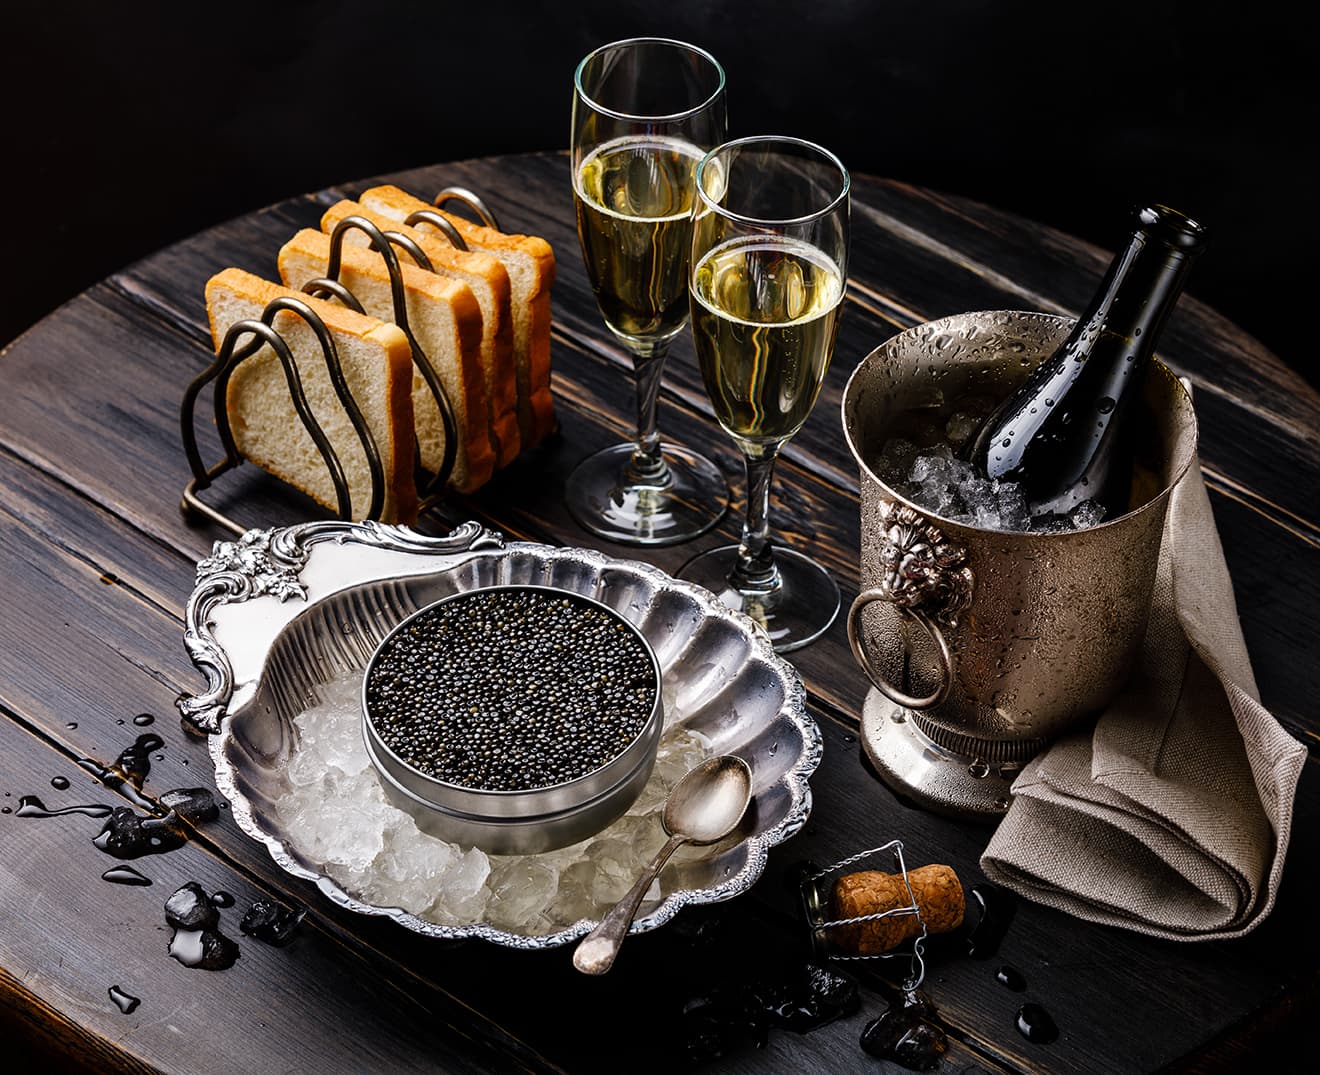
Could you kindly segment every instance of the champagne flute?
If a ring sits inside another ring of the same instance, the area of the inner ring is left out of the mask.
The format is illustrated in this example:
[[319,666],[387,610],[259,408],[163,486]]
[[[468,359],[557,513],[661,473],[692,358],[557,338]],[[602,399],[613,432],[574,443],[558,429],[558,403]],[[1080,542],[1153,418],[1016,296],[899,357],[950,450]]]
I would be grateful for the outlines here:
[[772,552],[768,523],[769,493],[774,464],[783,445],[801,428],[815,403],[833,351],[845,285],[849,228],[849,175],[836,156],[811,143],[785,136],[738,139],[710,151],[698,166],[690,282],[693,333],[704,382],[718,420],[744,455],[748,486],[746,517],[740,544],[716,548],[691,559],[677,574],[716,592],[726,605],[746,612],[765,628],[778,652],[805,646],[828,628],[839,610],[839,588],[824,568],[802,553],[785,549]]
[[655,419],[662,370],[671,339],[681,331],[689,318],[688,279],[695,169],[706,150],[726,138],[724,73],[712,56],[694,46],[666,39],[641,38],[605,45],[583,58],[576,71],[572,127],[572,167],[578,231],[587,271],[604,321],[632,356],[637,398],[637,441],[613,446],[584,459],[568,478],[565,502],[577,521],[595,534],[624,544],[667,545],[690,539],[715,525],[728,506],[728,484],[712,462],[690,449],[660,442]]

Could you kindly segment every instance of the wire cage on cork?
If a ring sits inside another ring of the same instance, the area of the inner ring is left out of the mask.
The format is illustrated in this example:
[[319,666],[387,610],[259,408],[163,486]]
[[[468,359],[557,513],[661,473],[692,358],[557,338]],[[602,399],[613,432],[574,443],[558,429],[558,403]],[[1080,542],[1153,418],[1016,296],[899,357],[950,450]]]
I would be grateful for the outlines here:
[[[925,979],[924,943],[931,932],[946,932],[962,921],[963,904],[961,887],[948,867],[926,866],[910,872],[905,862],[903,841],[896,839],[808,873],[801,882],[800,893],[815,955],[824,959],[848,961],[907,959],[910,966],[901,986],[905,994],[917,991]],[[888,851],[891,855],[896,874],[854,872],[842,877],[841,870]],[[838,899],[838,884],[853,881],[858,886],[842,900]],[[848,910],[861,910],[866,913],[848,914]],[[871,905],[884,909],[866,911]]]
[[[364,452],[373,487],[364,519],[378,522],[384,507],[386,486],[381,454],[361,410],[348,387],[335,343],[325,324],[310,305],[296,298],[280,297],[267,305],[259,318],[237,321],[226,333],[214,361],[188,385],[182,400],[180,415],[181,436],[192,477],[183,490],[180,507],[186,518],[203,518],[237,535],[248,529],[202,499],[200,494],[245,461],[235,442],[227,410],[227,389],[237,366],[269,345],[279,360],[296,414],[311,438],[333,482],[337,518],[352,522],[351,496],[343,464],[309,404],[292,350],[273,323],[280,312],[288,312],[305,321],[316,336],[329,379]],[[421,513],[442,501],[456,458],[458,433],[452,405],[432,362],[419,343],[409,323],[401,264],[396,249],[404,251],[421,270],[434,271],[433,264],[415,240],[394,229],[383,230],[362,216],[352,215],[339,222],[332,232],[325,276],[308,281],[300,290],[307,295],[339,302],[359,314],[365,313],[361,302],[339,280],[343,245],[349,233],[357,229],[368,236],[371,248],[381,255],[389,274],[393,321],[406,336],[414,362],[438,408],[444,434],[444,449],[439,466],[433,473],[422,467],[418,448],[414,460]],[[198,397],[214,381],[214,420],[225,457],[209,466],[204,462],[197,441],[195,415]],[[485,226],[499,231],[498,220],[478,195],[462,187],[447,187],[432,202],[438,207],[455,200],[468,207]],[[413,211],[403,223],[408,227],[424,223],[435,228],[459,251],[469,250],[461,234],[443,214],[431,209]]]

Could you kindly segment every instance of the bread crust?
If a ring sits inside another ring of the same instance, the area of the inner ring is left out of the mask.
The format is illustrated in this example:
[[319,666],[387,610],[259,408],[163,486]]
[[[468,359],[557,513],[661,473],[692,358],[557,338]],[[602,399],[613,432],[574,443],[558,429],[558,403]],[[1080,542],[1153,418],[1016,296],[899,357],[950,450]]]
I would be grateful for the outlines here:
[[[484,329],[487,345],[483,350],[483,366],[492,403],[491,433],[501,465],[511,461],[521,451],[521,436],[517,426],[517,388],[514,376],[513,322],[511,312],[511,286],[505,265],[493,254],[476,251],[460,251],[446,241],[404,226],[397,221],[350,200],[344,200],[329,208],[322,217],[321,229],[328,234],[348,215],[360,215],[383,230],[394,230],[406,235],[418,243],[438,274],[466,281],[475,276],[490,289],[491,303],[482,306],[483,318],[490,318]],[[361,231],[352,231],[347,237],[346,245],[369,245],[370,239]]]
[[[473,492],[491,478],[498,461],[492,445],[490,418],[491,406],[480,356],[482,314],[471,288],[462,281],[423,270],[400,259],[401,275],[411,306],[421,302],[445,306],[453,318],[460,340],[457,354],[439,353],[415,358],[418,363],[429,360],[437,371],[452,369],[460,386],[460,397],[450,401],[459,423],[459,453],[451,482],[460,492]],[[330,253],[330,236],[313,229],[302,229],[280,249],[279,262],[281,277],[292,287],[311,277],[297,271],[298,258],[315,267],[316,275],[322,275]],[[390,274],[381,256],[369,248],[345,243],[341,252],[344,275],[358,274],[386,288],[390,286]],[[415,423],[418,390],[417,377],[412,379]],[[516,445],[517,423],[511,423]]]
[[[418,505],[412,467],[414,451],[411,385],[413,362],[406,336],[395,326],[290,289],[237,268],[228,268],[213,276],[206,285],[206,306],[214,346],[218,353],[224,336],[218,313],[219,300],[225,293],[254,306],[256,316],[276,297],[293,297],[305,302],[320,317],[332,334],[369,341],[380,349],[383,361],[384,401],[387,419],[383,438],[379,429],[372,431],[381,455],[386,486],[381,519],[385,522],[409,524],[416,521]],[[279,458],[256,451],[248,459],[306,494],[331,511],[337,511],[337,504],[290,471]],[[318,347],[315,355],[294,352],[300,370],[324,370],[323,358]],[[283,335],[291,323],[303,320],[286,311],[277,315],[273,327]],[[236,383],[232,380],[226,405],[231,411],[241,403]],[[356,505],[371,494],[358,490],[353,498]],[[342,446],[335,447],[343,459]]]
[[470,247],[491,252],[498,257],[519,256],[532,259],[534,282],[525,299],[529,306],[527,352],[518,356],[518,410],[524,448],[536,444],[555,429],[555,421],[551,382],[550,338],[551,318],[550,293],[556,274],[555,257],[551,245],[541,237],[500,232],[434,206],[396,186],[382,185],[365,190],[359,199],[362,205],[399,221],[421,208],[439,212],[451,222]]
[[554,282],[555,260],[552,247],[546,240],[540,237],[514,233],[506,233],[474,222],[423,200],[396,186],[387,184],[369,188],[357,199],[365,206],[393,216],[388,210],[402,211],[401,221],[414,211],[426,209],[438,212],[451,222],[463,238],[472,246],[483,249],[517,252],[534,259],[538,264],[540,287],[533,295],[549,289]]

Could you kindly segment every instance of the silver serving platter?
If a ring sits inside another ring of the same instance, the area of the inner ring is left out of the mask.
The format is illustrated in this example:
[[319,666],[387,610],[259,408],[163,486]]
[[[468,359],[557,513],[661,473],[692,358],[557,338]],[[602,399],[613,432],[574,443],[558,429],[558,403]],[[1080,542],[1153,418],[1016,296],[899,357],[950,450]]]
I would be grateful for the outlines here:
[[422,935],[453,940],[475,937],[522,950],[556,947],[586,934],[596,923],[585,919],[551,934],[523,936],[481,922],[442,926],[396,908],[369,904],[349,893],[284,841],[276,804],[287,789],[285,766],[297,746],[294,718],[317,700],[317,686],[363,669],[384,636],[405,617],[449,594],[491,585],[530,584],[555,587],[603,601],[637,625],[657,653],[666,689],[688,726],[710,738],[712,752],[741,755],[753,769],[754,802],[735,836],[666,871],[669,882],[658,901],[644,903],[631,931],[650,931],[669,921],[685,904],[718,902],[746,892],[762,874],[769,850],[801,829],[812,808],[808,779],[822,757],[821,733],[805,708],[802,680],[749,617],[725,608],[709,591],[678,580],[645,563],[607,557],[593,550],[504,541],[501,536],[469,521],[444,537],[431,537],[405,527],[332,521],[248,532],[234,542],[216,542],[212,554],[198,563],[196,585],[186,610],[185,647],[208,681],[206,691],[179,700],[183,719],[209,735],[218,791],[229,800],[236,823],[292,875],[313,882],[332,901],[358,913],[385,916]]

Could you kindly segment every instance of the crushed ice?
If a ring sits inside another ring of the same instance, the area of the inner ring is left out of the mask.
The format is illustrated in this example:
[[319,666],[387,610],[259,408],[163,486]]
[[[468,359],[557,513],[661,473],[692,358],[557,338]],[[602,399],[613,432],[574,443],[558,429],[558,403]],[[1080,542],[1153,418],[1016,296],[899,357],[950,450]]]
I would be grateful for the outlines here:
[[[442,841],[419,830],[412,816],[389,803],[367,755],[360,731],[361,677],[358,673],[321,686],[319,703],[297,716],[298,744],[286,767],[288,790],[276,805],[289,843],[357,899],[379,906],[398,907],[443,926],[479,922],[526,935],[548,934],[585,918],[598,918],[623,895],[665,840],[658,814],[671,788],[694,766],[711,755],[709,740],[678,722],[672,692],[664,690],[665,724],[653,772],[645,788],[626,814],[596,836],[561,850],[526,856],[496,856]],[[647,898],[660,896],[657,882]]]
[[954,453],[954,448],[976,432],[981,419],[955,412],[948,420],[945,431],[949,439],[922,446],[902,437],[889,438],[871,464],[875,475],[901,495],[942,518],[985,529],[1022,532],[1062,532],[1094,527],[1104,519],[1104,508],[1094,500],[1083,501],[1068,517],[1044,516],[1034,519],[1019,484],[986,478]]

